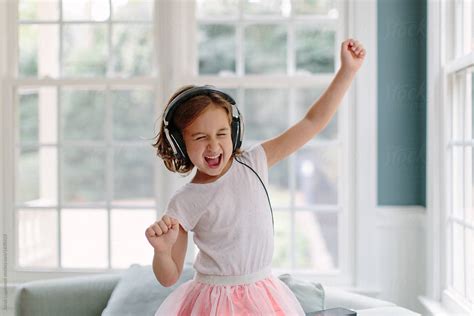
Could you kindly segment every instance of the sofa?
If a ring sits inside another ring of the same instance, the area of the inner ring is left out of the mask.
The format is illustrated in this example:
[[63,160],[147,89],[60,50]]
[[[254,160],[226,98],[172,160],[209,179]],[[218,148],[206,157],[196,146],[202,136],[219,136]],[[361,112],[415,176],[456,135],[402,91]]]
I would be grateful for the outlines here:
[[[119,273],[101,274],[35,281],[24,283],[18,286],[15,293],[15,316],[57,316],[61,315],[70,316],[83,316],[112,315],[116,316],[129,315],[153,315],[157,307],[167,295],[182,283],[192,278],[193,272],[191,266],[186,266],[180,279],[173,287],[168,288],[162,287],[154,277],[151,266],[133,265],[128,269]],[[389,302],[353,293],[334,287],[323,287],[319,284],[297,280],[292,284],[288,284],[302,304],[306,312],[310,312],[314,306],[325,308],[342,307],[355,310],[359,316],[413,316],[418,314]],[[308,296],[314,294],[313,304],[307,300]],[[284,282],[289,282],[286,278]]]

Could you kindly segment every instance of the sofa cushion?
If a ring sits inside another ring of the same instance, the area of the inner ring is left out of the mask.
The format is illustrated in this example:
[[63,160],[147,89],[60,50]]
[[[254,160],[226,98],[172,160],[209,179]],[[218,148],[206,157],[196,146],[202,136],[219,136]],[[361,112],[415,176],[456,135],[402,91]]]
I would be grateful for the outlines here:
[[389,306],[396,306],[393,303],[386,301],[355,293],[350,292],[346,290],[337,287],[325,286],[325,306],[328,310],[330,308],[340,307],[357,310],[375,308]]
[[316,282],[306,281],[302,279],[297,278],[289,274],[281,274],[278,278],[284,282],[292,291],[295,295],[302,307],[305,313],[310,313],[322,310],[324,309],[325,292],[321,284]]
[[156,278],[152,269],[151,265],[144,266],[136,264],[132,264],[123,274],[121,279],[118,283],[113,292],[102,315],[105,316],[114,315],[112,316],[137,315],[154,315],[157,309],[169,294],[183,283],[193,278],[193,272],[189,265],[185,265],[181,276],[177,283],[168,288],[161,286]]

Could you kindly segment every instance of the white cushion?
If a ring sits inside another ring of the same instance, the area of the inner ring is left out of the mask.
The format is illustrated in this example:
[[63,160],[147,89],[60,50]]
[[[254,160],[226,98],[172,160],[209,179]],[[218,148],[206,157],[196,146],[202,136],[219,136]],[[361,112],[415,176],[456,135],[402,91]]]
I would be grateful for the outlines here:
[[390,302],[374,298],[367,296],[349,292],[336,287],[324,286],[325,294],[325,309],[340,307],[357,310],[367,309],[388,306],[397,306]]

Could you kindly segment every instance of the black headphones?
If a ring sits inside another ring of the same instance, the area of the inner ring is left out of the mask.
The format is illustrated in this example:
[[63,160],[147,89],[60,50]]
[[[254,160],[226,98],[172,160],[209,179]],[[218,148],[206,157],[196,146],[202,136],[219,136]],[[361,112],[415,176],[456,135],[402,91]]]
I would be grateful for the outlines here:
[[208,95],[214,93],[218,94],[231,104],[232,108],[231,135],[233,146],[233,153],[242,146],[243,132],[244,127],[240,112],[237,107],[234,99],[229,95],[209,85],[205,85],[191,88],[182,92],[175,97],[168,106],[163,116],[163,122],[165,135],[172,148],[174,154],[176,158],[186,161],[189,160],[182,134],[176,127],[170,126],[171,120],[176,109],[181,105],[195,96]]
[[[237,107],[234,99],[229,95],[209,85],[204,85],[191,88],[177,95],[169,104],[163,116],[163,123],[165,135],[169,142],[176,158],[186,161],[189,159],[181,132],[176,127],[170,126],[170,124],[174,111],[181,105],[195,96],[204,95],[209,95],[212,93],[216,93],[223,97],[227,101],[231,104],[232,108],[231,137],[233,145],[233,153],[242,146],[244,125],[240,112]],[[250,169],[259,179],[266,193],[271,212],[273,228],[274,230],[274,223],[273,212],[268,192],[263,181],[254,169],[247,164],[235,158],[236,161]]]

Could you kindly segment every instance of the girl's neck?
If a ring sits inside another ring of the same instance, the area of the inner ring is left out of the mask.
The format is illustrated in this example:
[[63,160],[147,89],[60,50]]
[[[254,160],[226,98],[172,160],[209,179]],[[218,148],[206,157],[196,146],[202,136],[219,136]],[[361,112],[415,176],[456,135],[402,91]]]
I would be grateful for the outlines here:
[[220,178],[225,174],[227,173],[231,166],[233,161],[233,157],[231,157],[227,163],[227,164],[223,170],[219,175],[215,176],[211,176],[198,170],[197,171],[195,175],[191,181],[191,183],[199,184],[203,184],[215,182],[216,180]]

